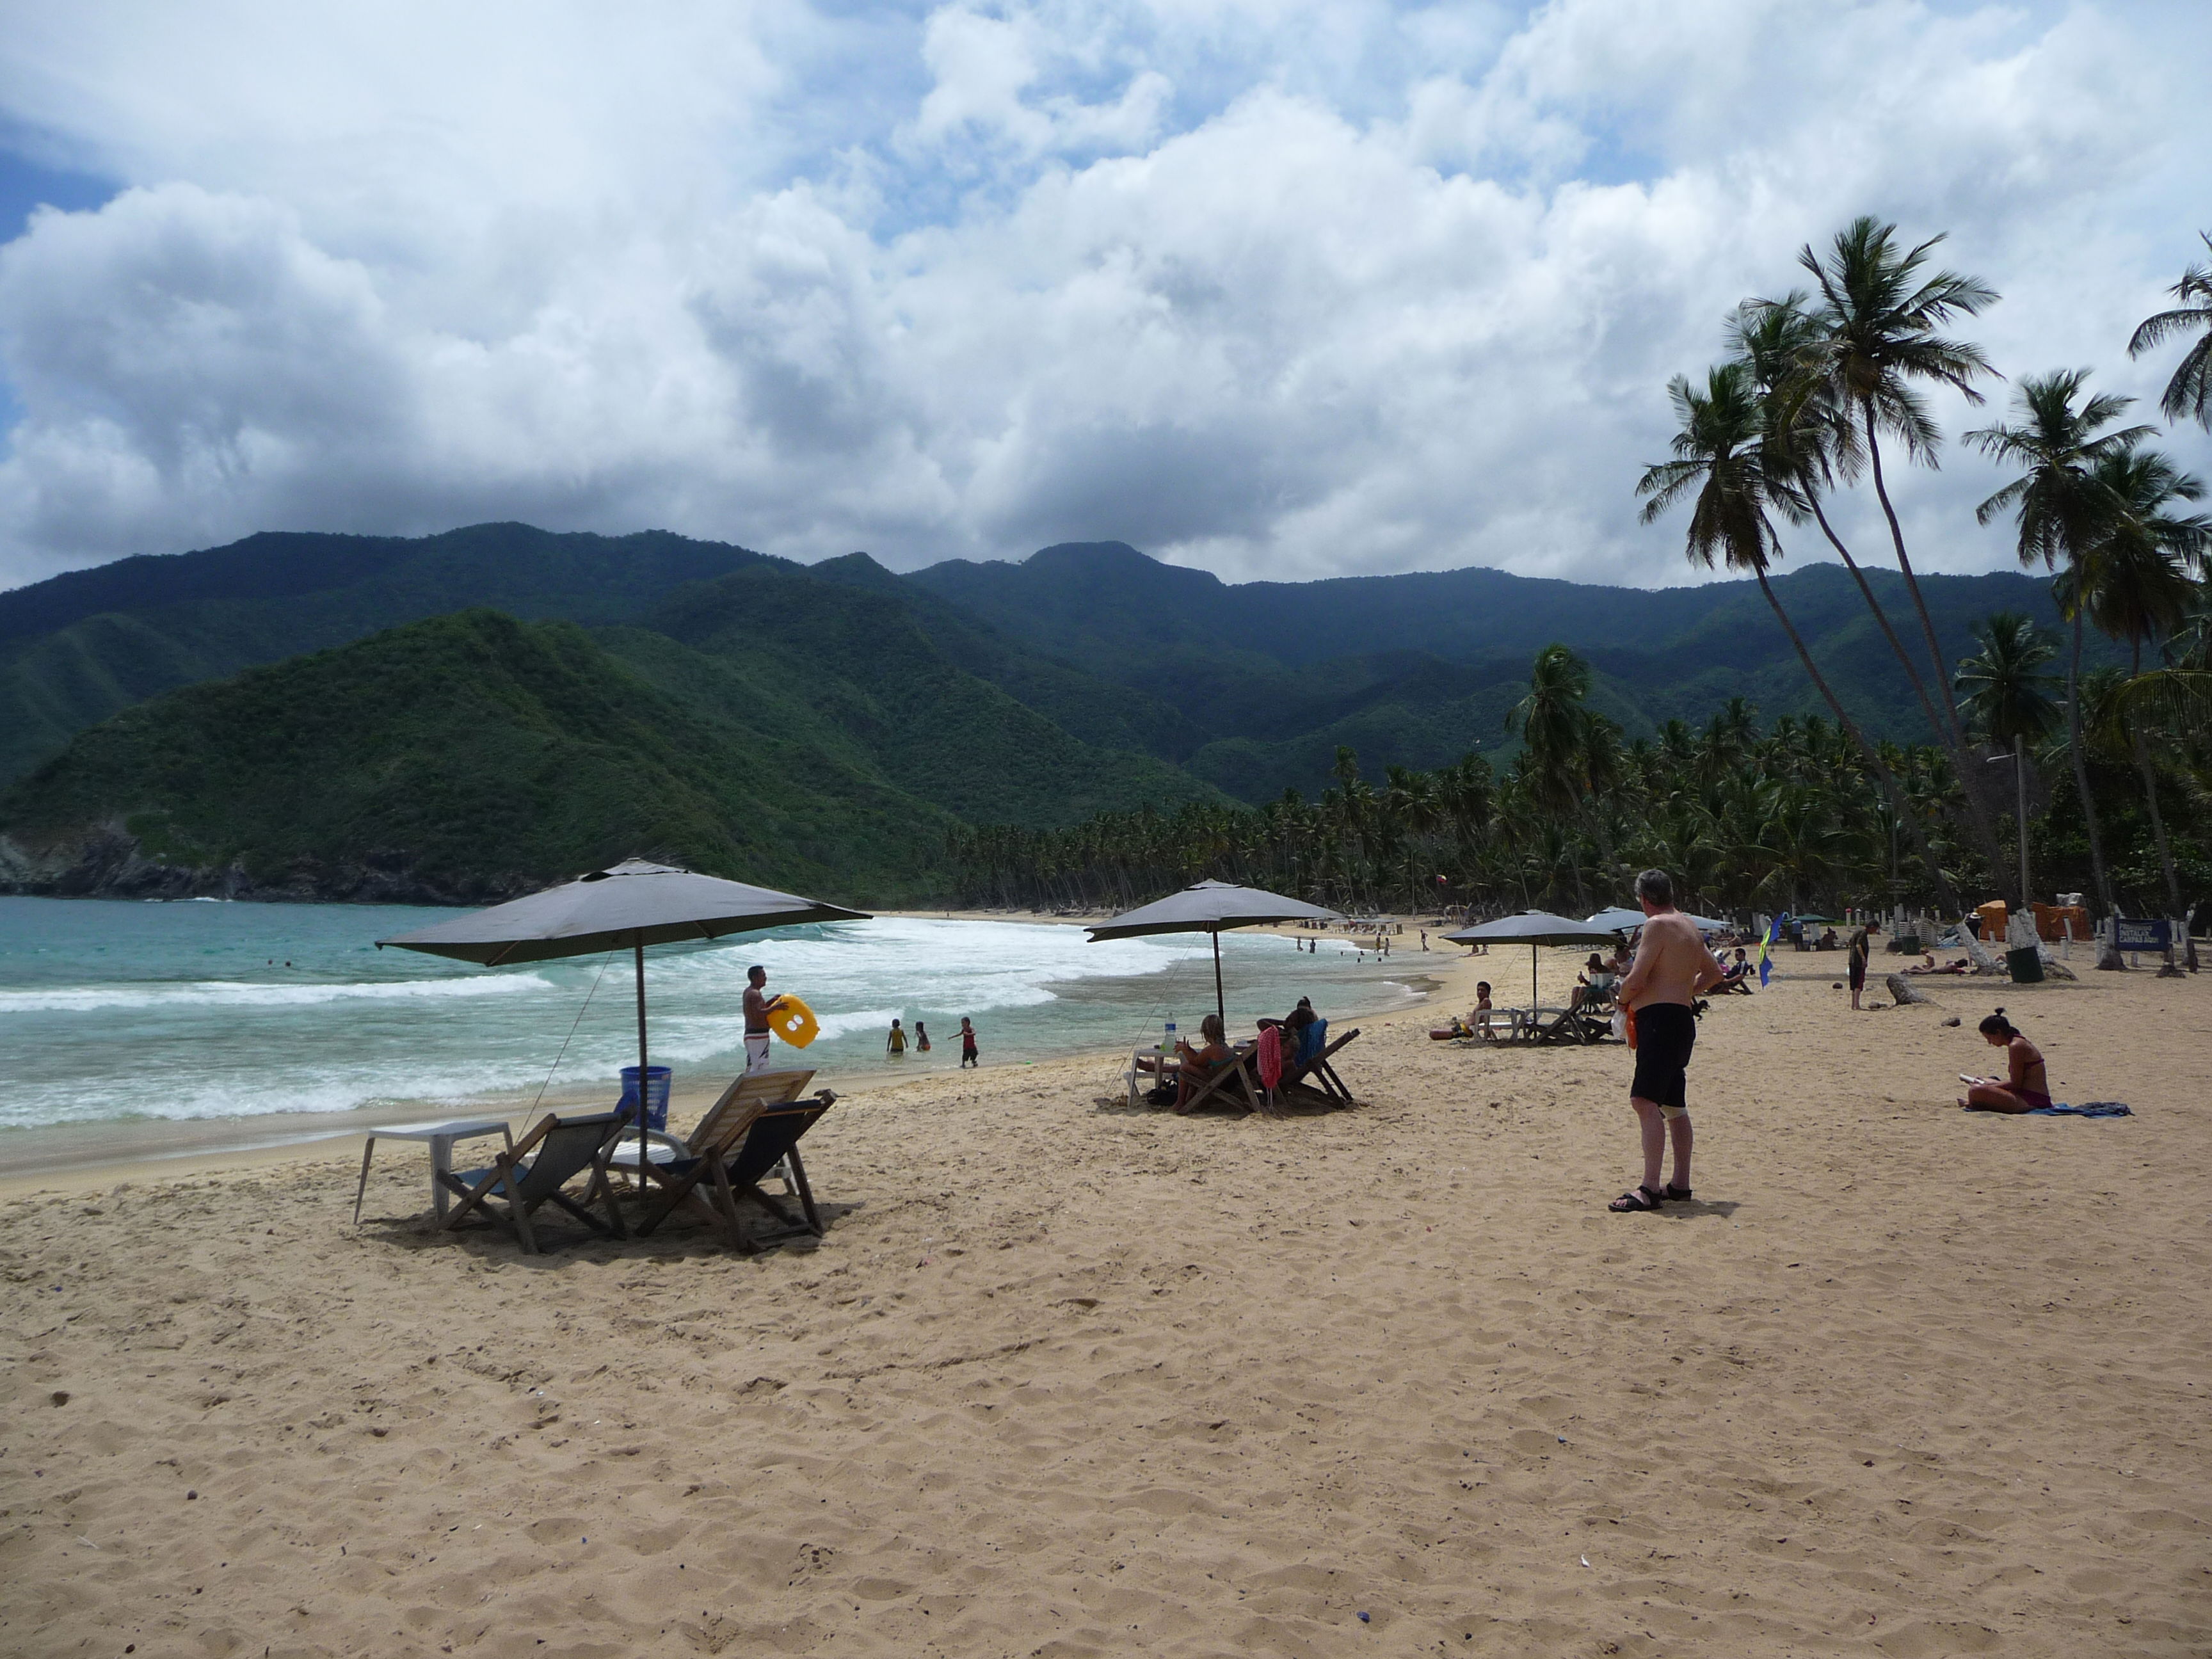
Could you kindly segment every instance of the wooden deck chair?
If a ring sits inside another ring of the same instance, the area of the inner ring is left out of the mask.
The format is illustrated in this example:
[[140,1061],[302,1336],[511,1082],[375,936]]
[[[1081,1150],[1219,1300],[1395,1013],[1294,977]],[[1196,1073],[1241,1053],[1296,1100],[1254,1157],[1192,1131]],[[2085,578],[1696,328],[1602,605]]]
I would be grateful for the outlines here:
[[1560,1011],[1548,1022],[1538,1020],[1529,1028],[1534,1042],[1543,1044],[1590,1044],[1602,1040],[1610,1034],[1611,1006],[1609,1002],[1601,1013],[1589,1008]]
[[[1247,1109],[1269,1115],[1280,1115],[1264,1103],[1254,1076],[1257,1058],[1255,1046],[1252,1050],[1237,1051],[1235,1059],[1217,1067],[1203,1082],[1196,1085],[1188,1098],[1179,1101],[1174,1109],[1179,1115],[1191,1113],[1218,1093],[1233,1104],[1233,1097],[1228,1096],[1228,1086],[1233,1079],[1240,1087]],[[1192,1064],[1186,1059],[1184,1066]]]
[[[725,1090],[690,1133],[680,1137],[656,1131],[648,1132],[648,1146],[657,1142],[661,1151],[652,1158],[656,1164],[696,1157],[700,1145],[714,1139],[725,1118],[761,1104],[777,1104],[797,1099],[816,1073],[811,1069],[790,1069],[739,1074]],[[635,1176],[640,1158],[635,1148],[618,1145],[610,1158],[610,1168]]]
[[[544,1204],[551,1203],[602,1234],[626,1237],[626,1229],[607,1184],[607,1161],[616,1137],[630,1121],[630,1114],[611,1110],[565,1117],[550,1113],[509,1150],[500,1153],[489,1167],[458,1173],[444,1170],[438,1178],[461,1199],[443,1224],[450,1231],[477,1209],[513,1231],[525,1252],[538,1252],[532,1217]],[[580,1203],[562,1189],[588,1170],[592,1177]],[[604,1202],[610,1219],[605,1224],[586,1207],[596,1199]],[[503,1209],[494,1203],[495,1198],[505,1200]]]
[[1317,1021],[1323,1039],[1306,1060],[1286,1066],[1277,1091],[1285,1095],[1296,1089],[1309,1101],[1318,1096],[1320,1103],[1337,1106],[1354,1104],[1352,1095],[1333,1068],[1332,1058],[1360,1036],[1360,1029],[1355,1028],[1333,1041],[1327,1040],[1326,1021]]
[[[803,1235],[821,1236],[823,1228],[796,1143],[835,1103],[836,1096],[826,1089],[808,1100],[752,1101],[720,1115],[708,1134],[696,1131],[691,1138],[693,1156],[650,1166],[648,1178],[665,1189],[662,1206],[639,1227],[641,1236],[651,1235],[678,1206],[691,1205],[716,1224],[732,1246],[749,1255],[760,1245]],[[749,1239],[740,1224],[737,1202],[750,1197],[783,1224],[781,1231]],[[759,1182],[779,1170],[802,1207],[802,1217],[795,1217],[760,1189]]]

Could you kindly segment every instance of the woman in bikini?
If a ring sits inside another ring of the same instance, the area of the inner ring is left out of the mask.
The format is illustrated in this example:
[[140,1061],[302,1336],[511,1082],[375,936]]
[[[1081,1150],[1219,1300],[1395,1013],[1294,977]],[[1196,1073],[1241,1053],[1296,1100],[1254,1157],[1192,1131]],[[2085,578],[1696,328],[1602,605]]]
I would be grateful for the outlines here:
[[1956,1102],[1960,1108],[2021,1115],[2052,1105],[2045,1060],[2039,1049],[2007,1020],[2002,1007],[1979,1023],[1979,1030],[1990,1045],[2007,1048],[2009,1073],[2004,1080],[1990,1078],[1968,1079],[1968,1094]]

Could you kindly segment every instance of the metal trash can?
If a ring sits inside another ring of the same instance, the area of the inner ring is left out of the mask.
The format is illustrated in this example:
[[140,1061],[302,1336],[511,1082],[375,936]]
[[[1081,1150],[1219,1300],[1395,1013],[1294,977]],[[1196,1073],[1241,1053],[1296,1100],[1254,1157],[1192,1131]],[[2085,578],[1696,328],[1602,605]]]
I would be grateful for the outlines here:
[[2012,981],[2016,984],[2042,983],[2045,977],[2039,951],[2033,947],[2022,947],[2007,951],[2007,959]]

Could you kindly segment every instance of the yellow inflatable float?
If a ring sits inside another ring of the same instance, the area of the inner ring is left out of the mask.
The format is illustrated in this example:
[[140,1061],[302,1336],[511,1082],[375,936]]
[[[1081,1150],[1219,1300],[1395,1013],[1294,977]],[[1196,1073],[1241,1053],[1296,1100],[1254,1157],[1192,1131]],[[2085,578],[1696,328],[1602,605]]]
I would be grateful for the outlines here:
[[769,1015],[770,1030],[792,1047],[804,1048],[811,1043],[818,1034],[818,1026],[816,1018],[805,1003],[795,996],[784,993]]

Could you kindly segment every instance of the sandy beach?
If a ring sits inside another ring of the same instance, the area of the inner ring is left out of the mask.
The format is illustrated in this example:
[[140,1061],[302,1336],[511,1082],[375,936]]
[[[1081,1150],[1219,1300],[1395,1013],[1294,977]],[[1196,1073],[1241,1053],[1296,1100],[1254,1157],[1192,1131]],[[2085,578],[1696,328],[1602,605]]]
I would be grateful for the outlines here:
[[[1514,1051],[1433,1044],[1425,1029],[1483,978],[1525,988],[1524,951],[1407,958],[1451,980],[1434,1005],[1364,1026],[1340,1066],[1360,1107],[1279,1121],[1129,1109],[1109,1058],[936,1076],[842,1101],[805,1144],[828,1237],[740,1258],[693,1225],[526,1258],[501,1234],[430,1231],[420,1147],[380,1152],[362,1225],[349,1224],[359,1143],[15,1182],[0,1224],[7,1419],[0,1468],[0,1651],[23,1655],[1230,1654],[2203,1654],[2212,1644],[2211,1274],[2202,1200],[2212,1164],[2212,985],[2130,973],[2033,988],[1935,979],[1932,1006],[1850,1013],[1836,957],[1785,956],[1770,991],[1712,1007],[1693,1064],[1698,1201],[1638,1218],[1603,1209],[1638,1171],[1622,1048]],[[1954,1075],[1992,1063],[1972,1025],[1998,1000],[2046,1051],[2057,1097],[2129,1101],[2130,1120],[1999,1119],[1953,1110]],[[1546,952],[1547,1000],[1571,981],[1577,953]]]

